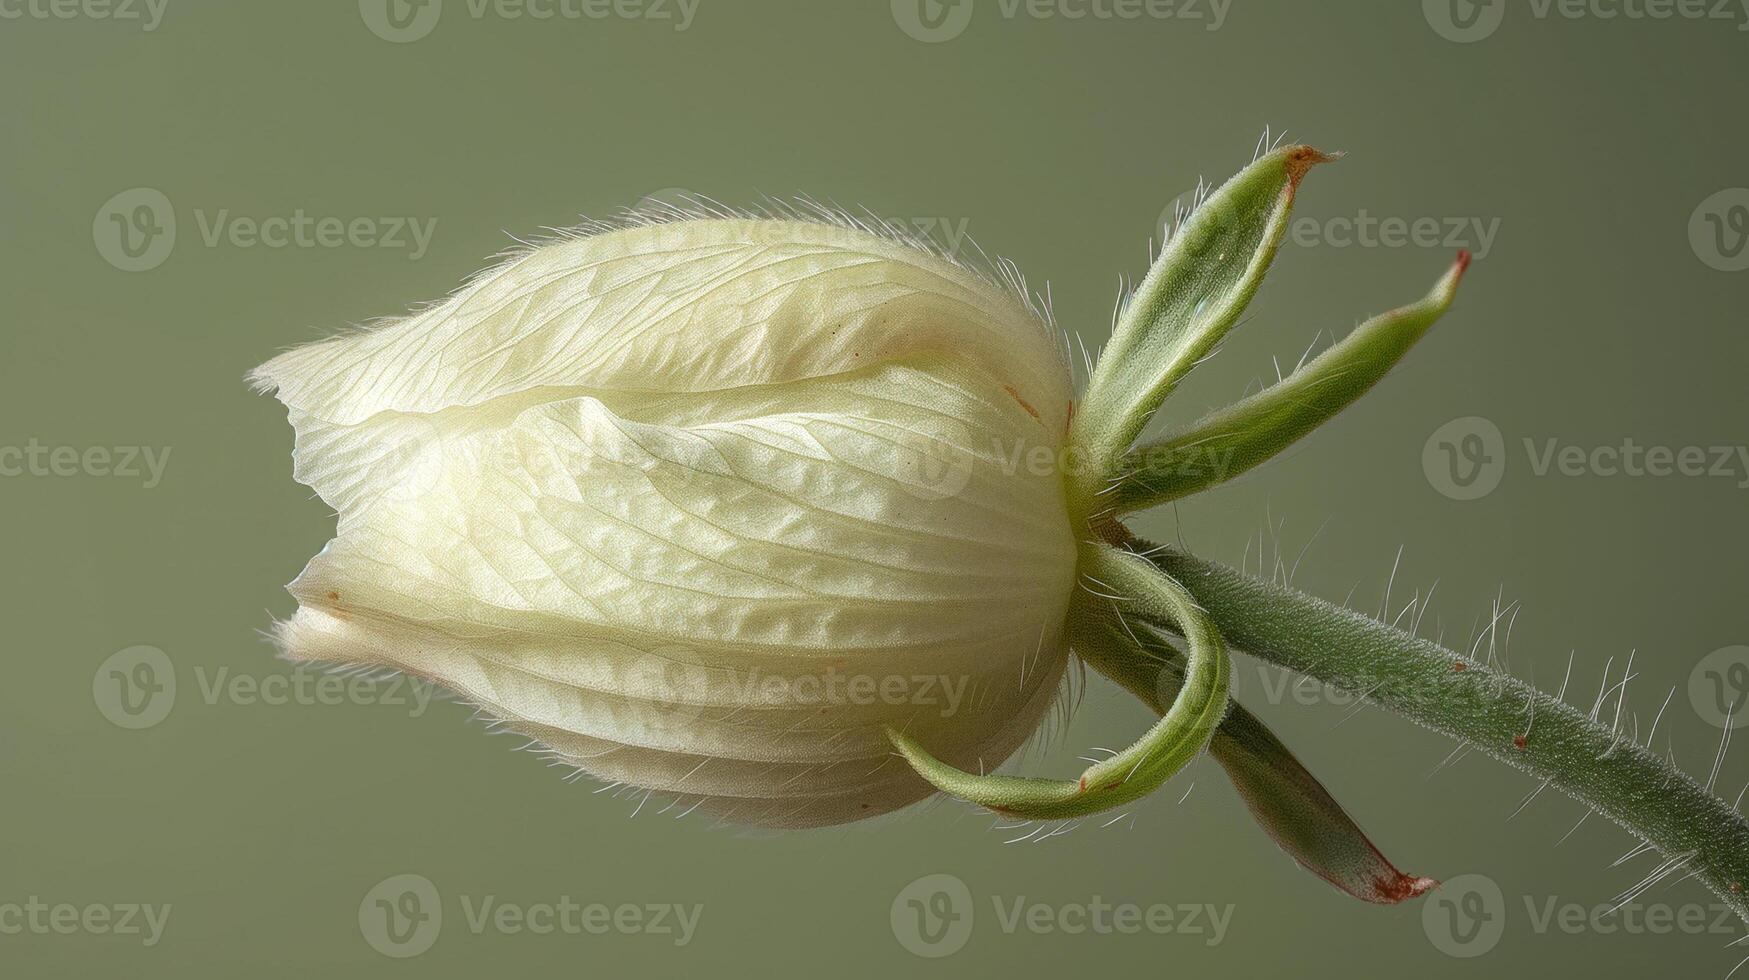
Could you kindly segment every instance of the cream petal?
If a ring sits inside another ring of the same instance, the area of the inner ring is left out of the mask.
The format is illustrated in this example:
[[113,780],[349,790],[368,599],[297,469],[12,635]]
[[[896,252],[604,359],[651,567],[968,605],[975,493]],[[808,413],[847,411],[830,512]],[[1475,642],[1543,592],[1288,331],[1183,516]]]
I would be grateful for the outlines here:
[[336,461],[320,471],[300,465],[296,475],[339,511],[350,509],[357,483],[375,483],[398,472],[397,447],[418,436],[422,417],[508,398],[539,397],[538,388],[582,388],[592,392],[700,392],[821,377],[930,351],[951,353],[977,368],[1033,410],[1052,431],[1067,426],[1070,385],[1056,336],[1009,291],[945,259],[857,228],[802,222],[737,219],[675,222],[629,228],[536,248],[487,272],[441,303],[374,329],[296,348],[258,368],[251,377],[287,405],[300,445]]
[[[1061,448],[1068,378],[1048,346],[1018,357],[1044,331],[1010,307],[925,329],[911,319],[921,295],[902,274],[889,289],[864,277],[867,263],[937,262],[926,255],[849,261],[805,237],[801,250],[823,271],[771,281],[766,253],[798,249],[741,245],[740,276],[647,273],[672,289],[689,280],[706,311],[744,275],[792,295],[790,325],[730,317],[730,361],[698,344],[654,343],[681,311],[631,303],[632,340],[581,359],[569,345],[605,344],[558,310],[618,308],[570,282],[541,276],[525,302],[494,291],[492,309],[518,310],[533,326],[482,318],[475,333],[449,331],[453,319],[416,320],[286,355],[263,368],[298,422],[297,473],[340,509],[340,533],[291,586],[301,608],[279,631],[290,657],[392,667],[443,683],[571,763],[608,779],[695,801],[733,819],[780,825],[832,822],[892,810],[929,792],[905,767],[890,765],[885,725],[913,731],[958,765],[995,767],[1027,737],[1056,692],[1067,657],[1062,636],[1076,557],[1057,468],[1028,465],[1028,450]],[[838,315],[871,343],[847,353],[812,323]],[[971,312],[989,287],[963,274],[951,280]],[[724,254],[715,246],[670,250],[689,264]],[[1003,321],[1013,343],[973,341]],[[743,349],[735,338],[750,328],[760,343]]]

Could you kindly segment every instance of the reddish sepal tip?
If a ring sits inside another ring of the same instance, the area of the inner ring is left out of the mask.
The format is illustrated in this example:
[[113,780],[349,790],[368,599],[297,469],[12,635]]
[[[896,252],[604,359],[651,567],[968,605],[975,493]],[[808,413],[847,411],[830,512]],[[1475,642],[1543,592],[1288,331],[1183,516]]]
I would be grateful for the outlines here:
[[1396,904],[1422,895],[1438,886],[1439,882],[1435,879],[1404,874],[1400,874],[1393,878],[1379,878],[1372,883],[1372,893],[1366,897],[1371,901],[1381,904]]

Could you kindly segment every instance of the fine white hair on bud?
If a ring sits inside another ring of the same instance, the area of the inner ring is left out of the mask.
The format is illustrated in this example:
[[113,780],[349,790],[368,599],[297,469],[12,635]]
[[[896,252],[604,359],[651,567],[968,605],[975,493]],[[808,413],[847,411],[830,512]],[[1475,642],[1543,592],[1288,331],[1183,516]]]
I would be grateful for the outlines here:
[[891,236],[841,223],[734,216],[644,223],[557,241],[517,254],[434,306],[372,329],[290,350],[251,375],[285,404],[295,430],[294,473],[338,512],[338,534],[289,586],[299,608],[276,632],[292,659],[398,669],[448,687],[565,761],[609,782],[647,789],[739,822],[781,827],[831,824],[892,811],[934,791],[891,750],[887,727],[913,734],[949,763],[976,771],[1000,765],[1033,731],[1058,691],[1068,654],[1063,632],[1078,560],[1061,471],[1072,389],[1058,342],[1036,311],[993,279]]

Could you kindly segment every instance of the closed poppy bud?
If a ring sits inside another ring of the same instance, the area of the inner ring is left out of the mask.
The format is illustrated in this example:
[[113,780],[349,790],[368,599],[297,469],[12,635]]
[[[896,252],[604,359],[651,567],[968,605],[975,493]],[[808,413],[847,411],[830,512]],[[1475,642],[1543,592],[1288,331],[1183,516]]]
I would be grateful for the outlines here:
[[854,227],[794,221],[711,219],[646,224],[567,239],[519,254],[432,307],[375,328],[291,350],[252,375],[286,405],[295,431],[295,474],[338,512],[338,534],[289,586],[299,608],[276,632],[290,659],[396,669],[441,684],[582,771],[738,822],[775,826],[825,825],[894,810],[934,791],[892,751],[888,728],[917,737],[945,762],[974,771],[995,768],[1032,733],[1061,686],[1077,558],[1061,468],[1072,386],[1058,340],[1016,292],[926,250]]

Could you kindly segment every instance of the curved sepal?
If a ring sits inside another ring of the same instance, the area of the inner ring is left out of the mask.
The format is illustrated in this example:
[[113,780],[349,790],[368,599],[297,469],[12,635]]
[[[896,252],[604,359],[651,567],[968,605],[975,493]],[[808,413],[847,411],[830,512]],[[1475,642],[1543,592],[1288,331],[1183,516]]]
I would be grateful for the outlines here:
[[1102,508],[1122,515],[1184,497],[1232,478],[1268,460],[1343,410],[1381,380],[1448,309],[1471,258],[1466,251],[1422,301],[1376,316],[1269,388],[1210,414],[1159,441],[1140,446],[1126,455],[1118,480],[1101,495]]
[[[1431,879],[1402,873],[1382,854],[1341,805],[1261,720],[1235,701],[1209,743],[1210,755],[1219,763],[1259,826],[1300,866],[1356,898],[1379,904],[1394,904],[1421,895],[1438,883]],[[1173,702],[1185,678],[1186,658],[1171,642],[1142,624],[1120,622],[1114,609],[1085,617],[1086,631],[1103,630],[1078,649],[1084,660],[1157,712]]]
[[1228,706],[1230,664],[1223,641],[1182,587],[1140,558],[1104,544],[1090,543],[1083,548],[1082,567],[1094,590],[1124,596],[1118,601],[1146,620],[1168,625],[1187,639],[1185,679],[1173,701],[1158,723],[1127,749],[1086,769],[1078,780],[1058,780],[995,774],[971,774],[939,760],[911,736],[889,728],[889,739],[912,767],[939,790],[1007,816],[1036,820],[1060,820],[1086,816],[1126,804],[1147,795],[1188,764],[1207,745]]

